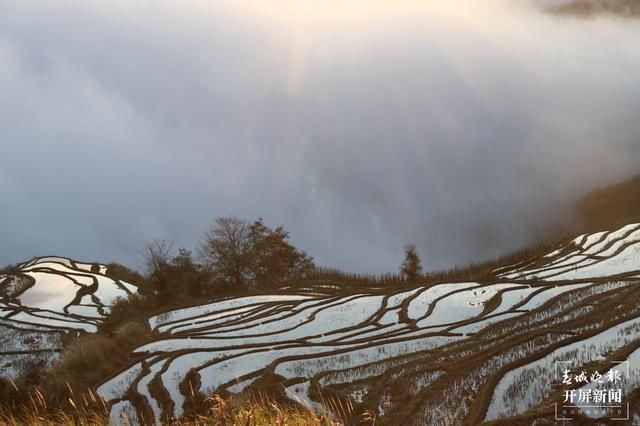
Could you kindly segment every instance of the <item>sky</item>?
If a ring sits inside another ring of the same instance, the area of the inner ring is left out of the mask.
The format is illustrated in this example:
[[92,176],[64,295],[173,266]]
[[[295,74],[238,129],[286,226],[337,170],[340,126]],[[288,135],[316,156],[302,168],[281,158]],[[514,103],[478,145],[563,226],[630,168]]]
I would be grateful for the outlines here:
[[570,204],[588,190],[640,173],[640,84],[640,20],[606,14],[588,19],[544,13],[537,3],[528,1],[304,0],[184,0],[85,0],[2,0],[0,8],[0,264],[16,263],[38,255],[60,255],[88,261],[117,261],[138,268],[138,251],[144,240],[165,239],[188,248],[197,247],[203,233],[216,217],[263,218],[269,226],[285,225],[293,244],[307,251],[318,263],[354,272],[394,272],[399,267],[404,244],[416,243],[426,270],[445,268],[500,255],[538,240],[561,218],[571,220]]

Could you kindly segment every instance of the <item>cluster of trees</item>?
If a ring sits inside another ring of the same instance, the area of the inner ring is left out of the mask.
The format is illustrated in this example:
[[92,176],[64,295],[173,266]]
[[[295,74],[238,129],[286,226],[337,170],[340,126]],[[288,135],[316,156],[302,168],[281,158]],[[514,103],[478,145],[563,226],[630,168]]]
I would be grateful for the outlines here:
[[[222,295],[241,294],[251,291],[269,290],[287,283],[300,283],[306,279],[314,281],[321,279],[326,268],[316,268],[313,258],[290,243],[288,231],[282,226],[271,228],[260,218],[252,222],[234,217],[217,218],[205,233],[195,254],[186,248],[175,250],[173,243],[165,240],[156,240],[145,243],[141,250],[143,277],[119,277],[139,283],[139,290],[151,307],[169,306]],[[414,244],[405,245],[404,260],[401,264],[399,274],[387,276],[383,281],[392,284],[416,284],[423,279],[421,261]]]
[[265,225],[261,218],[251,223],[235,218],[219,218],[208,231],[200,248],[200,255],[205,267],[212,271],[216,280],[239,287],[262,287],[279,285],[292,280],[304,278],[315,266],[312,258],[303,251],[296,248],[289,243],[289,234],[282,226],[272,229]]
[[272,229],[266,225],[261,218],[251,222],[233,217],[217,218],[204,235],[196,257],[189,249],[181,248],[175,253],[173,243],[163,240],[156,240],[146,243],[141,250],[145,277],[142,283],[141,292],[149,294],[153,294],[161,305],[171,304],[176,298],[179,288],[182,296],[194,299],[225,293],[241,293],[245,291],[275,287],[291,281],[304,279],[315,267],[313,260],[308,254],[290,244],[288,232],[281,226]]

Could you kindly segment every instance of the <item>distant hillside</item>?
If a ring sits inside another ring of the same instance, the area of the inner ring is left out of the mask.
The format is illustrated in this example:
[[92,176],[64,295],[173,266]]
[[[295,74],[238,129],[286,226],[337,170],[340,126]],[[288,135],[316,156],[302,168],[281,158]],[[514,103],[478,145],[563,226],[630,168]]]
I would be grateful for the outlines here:
[[640,222],[640,175],[625,182],[598,189],[590,193],[579,201],[576,206],[583,223],[587,230],[595,230],[612,229],[628,223]]
[[[493,270],[494,280],[422,284],[410,289],[394,287],[342,292],[306,286],[290,294],[267,294],[228,298],[159,313],[147,319],[156,338],[135,348],[128,367],[100,382],[94,392],[109,403],[112,420],[124,413],[129,420],[152,419],[159,425],[168,419],[192,416],[208,397],[216,392],[226,399],[262,391],[277,399],[289,399],[320,413],[346,406],[353,413],[371,412],[379,425],[477,424],[504,420],[504,424],[531,424],[534,419],[554,420],[554,403],[562,403],[562,390],[553,381],[554,362],[575,359],[593,371],[605,372],[618,360],[628,360],[632,370],[622,392],[630,406],[640,406],[640,328],[640,224],[630,224],[614,231],[585,234],[560,244],[529,260],[505,265]],[[578,424],[593,424],[590,411],[575,409]],[[345,424],[356,424],[358,418],[348,418]],[[520,423],[512,418],[524,415]]]
[[607,14],[635,18],[640,17],[640,1],[636,0],[576,0],[574,1],[555,2],[558,4],[547,7],[547,11],[557,14],[564,15],[570,15],[588,18],[603,14]]

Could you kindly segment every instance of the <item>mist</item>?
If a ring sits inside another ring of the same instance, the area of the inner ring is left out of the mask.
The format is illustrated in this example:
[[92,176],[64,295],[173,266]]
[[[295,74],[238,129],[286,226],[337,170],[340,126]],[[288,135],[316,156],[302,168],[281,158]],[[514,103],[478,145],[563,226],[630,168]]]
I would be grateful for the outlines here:
[[426,270],[444,268],[503,254],[545,237],[559,222],[571,221],[571,204],[588,190],[638,174],[640,154],[640,84],[640,21],[604,14],[589,20],[548,13],[536,3],[491,0],[485,2],[345,1],[309,2],[207,1],[4,1],[0,3],[0,196],[0,265],[49,254],[137,266],[136,255],[142,241],[160,237],[192,249],[215,216],[263,217],[268,225],[284,224],[294,244],[314,256],[317,263],[356,272],[396,272],[405,243],[416,242]]

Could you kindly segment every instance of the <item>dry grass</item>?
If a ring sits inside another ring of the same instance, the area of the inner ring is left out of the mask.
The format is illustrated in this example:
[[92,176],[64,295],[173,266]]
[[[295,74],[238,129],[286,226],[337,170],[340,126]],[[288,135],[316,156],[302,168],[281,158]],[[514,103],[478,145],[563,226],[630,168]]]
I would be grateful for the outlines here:
[[311,411],[292,405],[285,406],[264,398],[257,401],[249,402],[245,400],[236,401],[223,399],[218,394],[207,399],[208,409],[208,415],[199,415],[191,419],[176,421],[168,424],[183,426],[243,426],[247,425],[302,426],[312,425],[325,426],[339,425],[325,416],[318,415]]
[[[175,419],[164,423],[173,426],[337,426],[343,423],[294,404],[283,405],[262,396],[258,399],[224,399],[216,394],[206,400],[207,409],[205,413],[183,419]],[[110,425],[107,405],[90,392],[82,396],[74,396],[68,399],[68,408],[49,408],[46,399],[38,390],[34,390],[27,401],[11,408],[0,406],[0,425],[13,426],[23,425],[36,426],[103,426]],[[366,411],[361,418],[360,424],[366,426],[376,426],[376,415]],[[121,425],[138,424],[135,420],[121,417]]]
[[[85,395],[77,396],[67,384],[71,396],[65,402],[63,406],[54,408],[47,403],[47,399],[38,388],[33,388],[27,393],[27,397],[17,404],[4,405],[0,406],[0,425],[28,425],[57,426],[76,425],[80,426],[105,425],[109,424],[107,413],[108,408],[104,401],[96,396],[93,392],[89,391]],[[20,389],[12,382],[16,392],[20,393]]]

